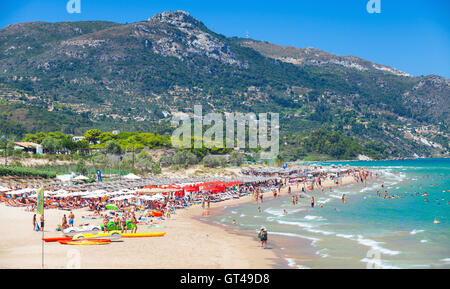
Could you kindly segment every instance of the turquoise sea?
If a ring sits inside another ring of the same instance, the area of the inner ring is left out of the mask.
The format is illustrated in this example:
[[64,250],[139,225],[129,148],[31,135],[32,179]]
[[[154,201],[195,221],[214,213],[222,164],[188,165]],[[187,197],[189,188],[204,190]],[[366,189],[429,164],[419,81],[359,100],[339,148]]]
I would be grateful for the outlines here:
[[[349,162],[327,162],[322,165],[339,164],[370,168],[381,176],[371,179],[364,187],[362,183],[333,188],[332,193],[328,190],[308,192],[308,196],[315,196],[318,205],[314,208],[309,207],[310,197],[302,198],[296,206],[292,205],[289,197],[285,195],[278,199],[265,201],[261,206],[262,212],[258,212],[254,203],[231,207],[227,207],[211,216],[213,222],[254,235],[261,226],[267,227],[269,235],[269,244],[289,267],[296,268],[450,268],[450,181],[450,159],[419,159],[413,160]],[[378,198],[376,193],[383,183],[390,196],[404,196],[393,199]],[[340,197],[346,193],[347,202],[343,204]],[[283,212],[284,208],[289,212],[286,216]],[[232,224],[232,219],[236,219],[236,225]],[[441,223],[434,224],[435,218]],[[428,196],[421,195],[428,192]]]

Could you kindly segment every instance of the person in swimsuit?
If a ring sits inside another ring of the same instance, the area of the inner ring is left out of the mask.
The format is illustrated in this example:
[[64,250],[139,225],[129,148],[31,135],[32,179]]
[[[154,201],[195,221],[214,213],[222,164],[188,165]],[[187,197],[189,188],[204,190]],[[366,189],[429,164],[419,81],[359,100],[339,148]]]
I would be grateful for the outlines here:
[[131,214],[131,218],[132,226],[131,233],[137,233],[137,222],[134,212]]
[[119,222],[120,220],[118,215],[116,214],[114,218],[114,224],[115,230],[119,230]]
[[106,214],[105,213],[103,221],[104,227],[104,232],[107,233],[108,231],[108,225],[109,221]]
[[71,211],[68,217],[69,217],[69,223],[68,221],[69,226],[72,226],[73,228],[74,224],[74,217],[75,217],[72,211]]
[[121,222],[121,231],[123,234],[124,230],[126,234],[127,232],[126,219],[125,214],[122,218],[120,224]]
[[68,227],[66,216],[64,213],[62,220],[62,228],[65,229]]
[[260,240],[261,244],[261,248],[265,248],[267,241],[267,232],[264,227],[262,227],[258,235],[258,237]]
[[314,208],[314,204],[315,202],[314,197],[312,197],[311,202],[311,207]]
[[33,231],[36,230],[37,226],[36,214],[34,214],[33,219]]
[[40,220],[41,226],[41,230],[44,230],[44,217],[45,216],[41,215]]

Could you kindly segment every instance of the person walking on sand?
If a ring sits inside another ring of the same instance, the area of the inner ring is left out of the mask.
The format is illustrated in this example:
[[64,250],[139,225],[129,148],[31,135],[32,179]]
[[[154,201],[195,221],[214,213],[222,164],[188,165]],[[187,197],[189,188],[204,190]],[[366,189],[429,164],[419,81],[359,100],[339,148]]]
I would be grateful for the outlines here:
[[314,208],[315,201],[313,196],[312,198],[311,201],[311,207]]
[[138,230],[137,223],[137,222],[134,212],[131,214],[131,218],[132,226],[131,233],[137,233],[137,228]]
[[259,237],[261,244],[260,242],[260,247],[263,248],[265,248],[267,241],[267,232],[263,226],[260,230],[259,234],[258,235],[258,239]]

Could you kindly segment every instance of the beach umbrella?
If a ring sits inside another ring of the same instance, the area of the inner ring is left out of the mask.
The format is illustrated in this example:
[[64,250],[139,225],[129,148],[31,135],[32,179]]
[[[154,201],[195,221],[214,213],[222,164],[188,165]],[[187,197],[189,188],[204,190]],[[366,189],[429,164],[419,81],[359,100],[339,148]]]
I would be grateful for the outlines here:
[[137,193],[146,194],[153,194],[162,193],[166,193],[173,192],[181,190],[180,189],[160,188],[151,188],[147,189],[144,189],[136,190]]
[[118,210],[118,207],[114,205],[110,204],[109,204],[105,206],[107,209],[112,210]]
[[74,180],[87,180],[90,179],[82,175],[80,175],[76,177],[75,176]]
[[122,178],[133,180],[141,179],[141,177],[136,175],[132,173],[126,175]]

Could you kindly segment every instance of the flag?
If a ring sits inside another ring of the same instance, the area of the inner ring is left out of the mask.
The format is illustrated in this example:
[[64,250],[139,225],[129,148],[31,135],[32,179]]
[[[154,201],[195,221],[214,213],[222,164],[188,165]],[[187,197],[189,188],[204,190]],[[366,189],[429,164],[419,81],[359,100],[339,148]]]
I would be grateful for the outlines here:
[[97,172],[98,182],[102,182],[102,179],[101,172],[102,171],[98,170],[97,169],[96,174]]
[[44,189],[42,186],[37,192],[37,200],[36,213],[42,215],[44,214]]

